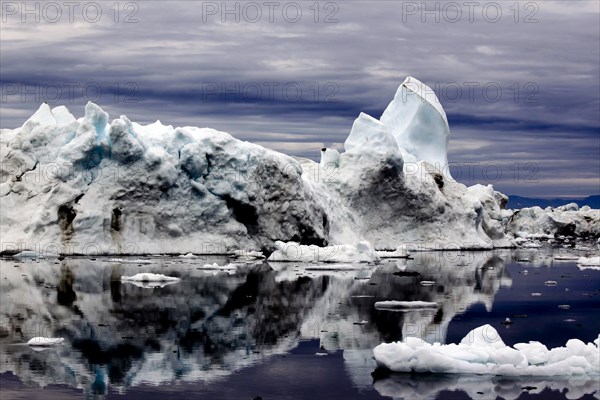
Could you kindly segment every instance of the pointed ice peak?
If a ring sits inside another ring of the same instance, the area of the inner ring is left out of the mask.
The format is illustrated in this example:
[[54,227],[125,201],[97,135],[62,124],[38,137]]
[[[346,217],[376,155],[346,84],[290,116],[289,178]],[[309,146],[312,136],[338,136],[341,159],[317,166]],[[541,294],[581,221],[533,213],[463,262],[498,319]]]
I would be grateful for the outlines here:
[[76,119],[70,112],[67,107],[63,106],[56,106],[58,107],[54,107],[51,111],[58,125],[66,125],[76,121]]
[[376,119],[367,114],[361,112],[358,117],[354,122],[351,131],[344,144],[345,151],[366,151],[382,153],[391,148],[398,148],[397,144],[388,127]]
[[27,120],[23,126],[30,125],[34,123],[41,125],[56,125],[57,122],[48,103],[44,102],[40,106],[36,112]]
[[100,106],[90,101],[85,105],[85,114],[84,121],[89,123],[95,127],[98,134],[102,135],[105,131],[107,127],[108,121],[108,115]]
[[425,101],[435,108],[438,112],[443,118],[448,126],[447,116],[442,106],[440,101],[434,91],[428,86],[422,82],[412,76],[408,76],[401,85],[401,88],[404,87],[419,96]]
[[447,149],[449,138],[449,128],[446,115],[437,97],[431,88],[414,78],[408,77],[399,87],[394,98],[384,111],[380,119],[381,123],[388,127],[391,133],[396,140],[400,148],[420,161],[425,161],[437,168],[450,178],[447,157]]

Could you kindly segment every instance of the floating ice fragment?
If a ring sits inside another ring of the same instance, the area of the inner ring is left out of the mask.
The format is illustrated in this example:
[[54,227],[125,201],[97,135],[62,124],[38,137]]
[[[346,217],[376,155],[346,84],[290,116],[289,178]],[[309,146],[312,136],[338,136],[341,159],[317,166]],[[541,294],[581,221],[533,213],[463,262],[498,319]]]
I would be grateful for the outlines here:
[[122,281],[145,282],[175,282],[180,280],[180,278],[167,276],[162,274],[146,273],[139,273],[132,276],[122,276],[121,279]]
[[396,250],[390,251],[376,251],[377,255],[381,258],[408,258],[410,257],[408,253],[404,251],[402,247],[398,247]]
[[425,310],[435,310],[438,308],[438,304],[434,302],[418,301],[392,301],[379,301],[375,303],[374,307],[379,310],[398,311]]
[[561,261],[579,260],[579,256],[571,254],[566,253],[564,254],[559,254],[554,256],[554,260]]
[[374,348],[373,353],[378,366],[396,372],[437,373],[480,374],[509,376],[600,376],[600,336],[592,343],[584,343],[577,339],[572,339],[567,342],[565,347],[559,347],[549,350],[540,342],[519,343],[510,348],[505,344],[496,330],[491,325],[484,325],[475,329],[465,336],[459,344],[431,344],[414,337],[408,337],[404,342],[384,343]]
[[12,256],[13,258],[20,259],[31,259],[56,258],[60,256],[58,254],[50,253],[45,253],[47,252],[41,253],[36,251],[28,250],[24,250]]
[[152,260],[144,259],[132,259],[124,258],[126,259],[116,258],[112,258],[114,259],[109,259],[108,262],[118,263],[129,264],[152,264],[153,262]]
[[38,337],[34,337],[27,342],[28,345],[33,346],[50,346],[57,345],[63,342],[65,340],[62,338],[56,338]]
[[577,260],[577,264],[579,265],[586,266],[600,266],[600,256],[597,256],[593,257],[581,257]]

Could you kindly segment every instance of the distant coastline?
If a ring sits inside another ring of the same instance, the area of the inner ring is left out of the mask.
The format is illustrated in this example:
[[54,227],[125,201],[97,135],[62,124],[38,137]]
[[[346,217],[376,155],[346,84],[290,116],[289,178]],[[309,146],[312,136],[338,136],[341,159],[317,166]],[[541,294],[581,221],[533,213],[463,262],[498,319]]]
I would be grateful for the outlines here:
[[545,208],[549,206],[554,207],[562,206],[571,203],[575,203],[580,207],[587,205],[591,208],[596,209],[600,209],[600,195],[593,195],[583,198],[558,198],[554,199],[532,198],[514,195],[507,195],[510,197],[506,208],[515,209],[538,206],[542,208]]

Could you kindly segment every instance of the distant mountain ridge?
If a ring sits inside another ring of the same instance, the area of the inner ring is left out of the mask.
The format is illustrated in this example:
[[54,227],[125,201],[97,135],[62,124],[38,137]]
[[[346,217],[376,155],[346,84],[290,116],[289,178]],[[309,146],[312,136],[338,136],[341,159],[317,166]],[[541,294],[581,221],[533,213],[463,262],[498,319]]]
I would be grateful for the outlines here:
[[517,209],[538,206],[545,209],[547,206],[556,207],[572,203],[577,203],[580,207],[587,205],[594,209],[600,209],[600,195],[594,195],[583,198],[572,198],[550,199],[532,198],[513,195],[509,195],[509,200],[506,208]]

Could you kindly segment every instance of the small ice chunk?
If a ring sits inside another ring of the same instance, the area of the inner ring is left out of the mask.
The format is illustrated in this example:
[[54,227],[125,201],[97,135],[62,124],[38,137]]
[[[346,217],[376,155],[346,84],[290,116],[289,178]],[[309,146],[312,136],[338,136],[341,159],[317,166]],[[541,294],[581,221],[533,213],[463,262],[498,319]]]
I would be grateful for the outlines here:
[[396,249],[397,250],[391,251],[376,251],[377,255],[381,258],[409,258],[409,253],[405,252],[403,247],[401,246]]
[[33,346],[52,346],[57,345],[63,342],[65,340],[62,338],[56,338],[38,337],[34,337],[27,342],[28,345]]
[[249,250],[235,250],[234,253],[234,257],[246,259],[261,259],[265,258],[264,254],[262,252],[253,250],[247,251]]
[[181,278],[167,276],[162,274],[146,273],[139,273],[132,276],[122,276],[121,279],[123,281],[146,282],[172,282],[179,281]]
[[581,257],[577,259],[577,263],[578,265],[591,266],[600,266],[600,256],[597,256],[593,257]]
[[153,262],[152,260],[144,259],[132,259],[124,258],[126,259],[116,258],[112,258],[114,259],[109,259],[108,262],[118,263],[129,264],[152,264]]
[[25,250],[13,255],[13,258],[20,259],[35,259],[52,258],[56,258],[60,255],[56,254],[50,253],[42,253],[35,251],[29,250]]
[[289,242],[275,241],[276,250],[269,256],[268,261],[295,262],[371,262],[379,260],[379,257],[370,243],[366,241],[359,242],[355,245],[346,244],[332,245],[324,247],[320,247],[313,245],[304,245],[294,242]]
[[579,256],[571,254],[566,253],[564,254],[558,254],[554,256],[554,260],[561,261],[578,260],[579,258]]

